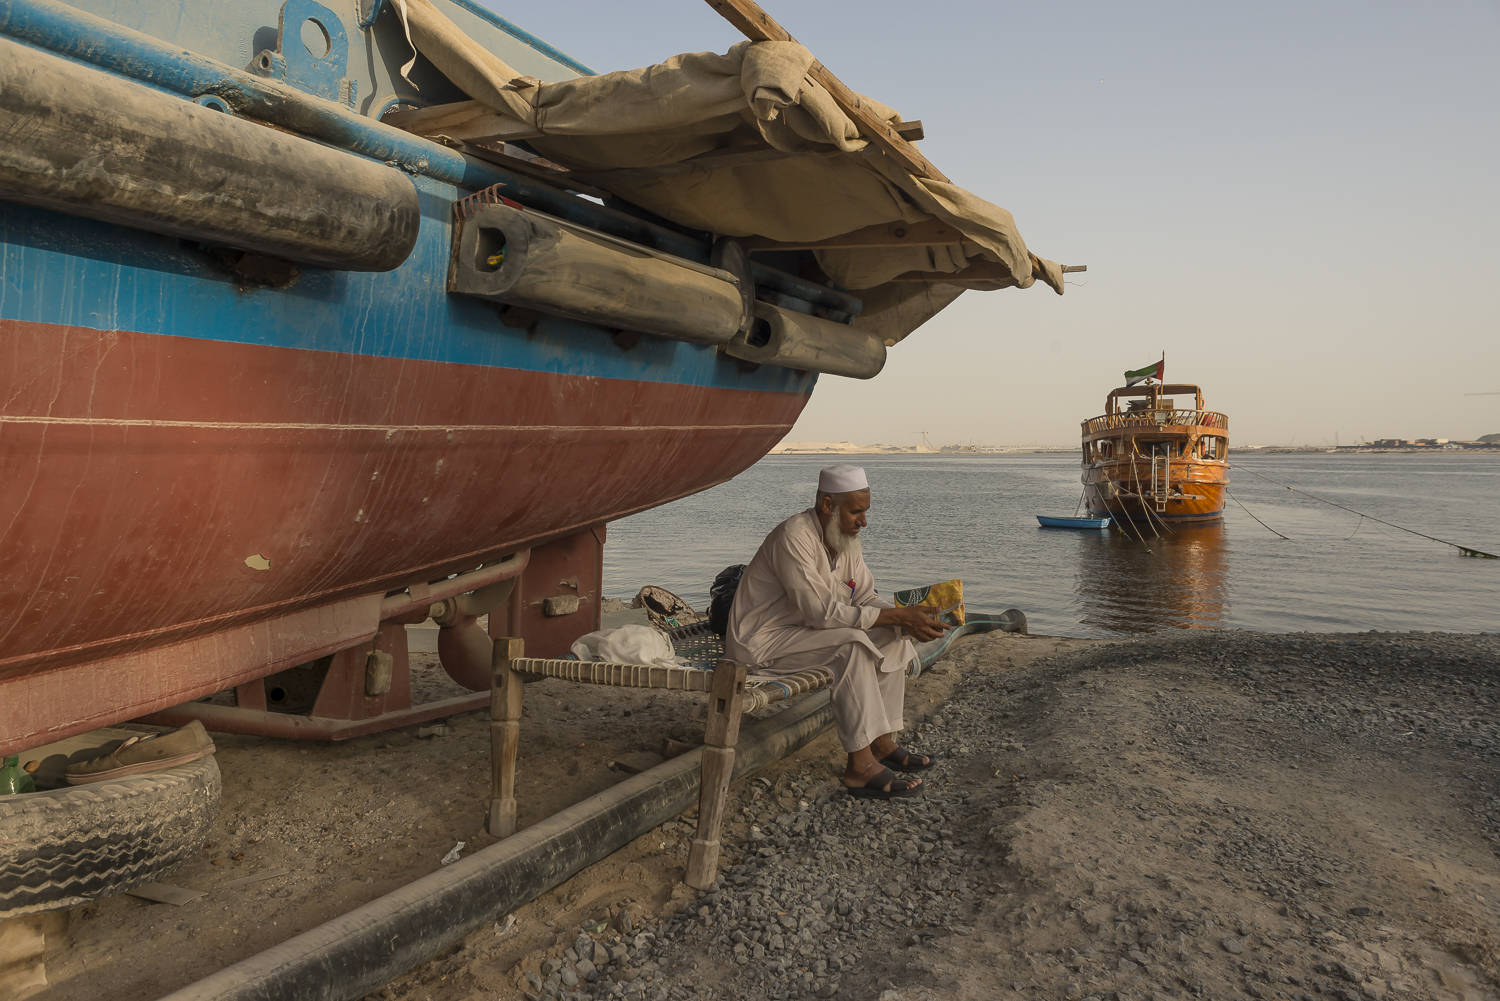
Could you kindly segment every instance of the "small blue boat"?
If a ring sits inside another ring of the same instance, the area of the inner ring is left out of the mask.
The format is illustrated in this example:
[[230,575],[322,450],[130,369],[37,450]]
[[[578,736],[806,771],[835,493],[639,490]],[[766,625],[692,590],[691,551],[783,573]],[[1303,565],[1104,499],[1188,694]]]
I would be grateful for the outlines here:
[[1037,519],[1042,527],[1103,530],[1108,528],[1111,518],[1054,517],[1038,515]]

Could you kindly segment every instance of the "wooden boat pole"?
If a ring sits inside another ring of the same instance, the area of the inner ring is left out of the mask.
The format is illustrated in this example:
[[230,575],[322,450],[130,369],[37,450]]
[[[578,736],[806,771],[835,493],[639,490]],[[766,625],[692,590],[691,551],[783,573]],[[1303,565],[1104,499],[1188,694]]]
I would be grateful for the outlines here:
[[[945,182],[950,180],[898,132],[897,128],[871,112],[863,103],[862,99],[819,62],[815,60],[809,70],[808,75],[827,90],[837,105],[859,128],[861,135],[915,176]],[[797,41],[788,31],[772,18],[753,0],[707,0],[705,1],[752,41]]]

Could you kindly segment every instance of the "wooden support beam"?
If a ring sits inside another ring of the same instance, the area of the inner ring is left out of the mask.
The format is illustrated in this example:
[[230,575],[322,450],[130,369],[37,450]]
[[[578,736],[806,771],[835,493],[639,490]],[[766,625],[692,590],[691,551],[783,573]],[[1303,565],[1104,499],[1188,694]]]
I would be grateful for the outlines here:
[[[929,161],[892,125],[884,121],[863,104],[862,99],[819,62],[815,61],[809,70],[809,76],[828,91],[837,105],[858,127],[862,136],[879,148],[915,176],[946,182],[948,178]],[[752,41],[797,41],[790,33],[772,18],[753,0],[707,0],[705,1]]]
[[720,847],[720,837],[742,714],[747,666],[727,660],[719,660],[714,671],[705,730],[697,833],[691,845],[685,880],[688,885],[699,890],[707,889],[716,876]]
[[[519,174],[564,191],[573,191],[602,199],[613,196],[613,192],[584,182],[582,172],[573,172],[547,161],[531,161],[511,156],[505,153],[464,141],[438,136],[433,140],[465,155],[494,164],[514,173]],[[541,162],[550,166],[539,166]]]
[[712,150],[683,161],[642,167],[573,171],[576,177],[589,182],[607,186],[612,181],[638,181],[683,174],[702,169],[714,169],[775,161],[797,157],[825,155],[781,151],[769,146],[741,146]]
[[443,135],[472,142],[512,141],[538,137],[545,134],[530,125],[510,117],[498,114],[476,99],[420,109],[393,111],[382,118],[382,123],[425,137]]
[[890,281],[905,282],[922,282],[961,285],[967,282],[1015,282],[1014,276],[1006,265],[988,261],[978,260],[958,272],[929,272],[911,271],[896,276]]
[[899,222],[869,226],[838,236],[816,241],[794,242],[780,242],[761,237],[747,238],[741,241],[747,250],[756,251],[807,249],[842,249],[872,247],[949,245],[961,243],[966,239],[960,231],[937,219],[913,223]]
[[514,833],[516,828],[515,771],[519,742],[520,721],[522,712],[522,678],[511,666],[513,660],[524,656],[524,642],[516,638],[498,638],[494,644],[491,698],[492,797],[487,826],[489,833],[496,838],[504,838]]
[[417,109],[404,109],[388,111],[381,119],[382,123],[411,132],[423,133],[427,130],[457,124],[490,113],[490,109],[479,100],[468,100]]
[[445,126],[422,134],[431,136],[440,135],[476,143],[513,141],[542,137],[544,132],[509,117],[496,114],[485,114],[456,125]]

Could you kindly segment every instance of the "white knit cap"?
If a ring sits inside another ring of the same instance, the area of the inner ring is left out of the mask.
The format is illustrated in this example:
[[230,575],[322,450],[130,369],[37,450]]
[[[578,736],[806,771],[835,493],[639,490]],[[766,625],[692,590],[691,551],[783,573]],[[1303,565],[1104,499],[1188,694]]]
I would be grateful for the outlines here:
[[821,469],[818,487],[820,493],[837,494],[870,490],[865,471],[862,467],[846,464],[840,464]]

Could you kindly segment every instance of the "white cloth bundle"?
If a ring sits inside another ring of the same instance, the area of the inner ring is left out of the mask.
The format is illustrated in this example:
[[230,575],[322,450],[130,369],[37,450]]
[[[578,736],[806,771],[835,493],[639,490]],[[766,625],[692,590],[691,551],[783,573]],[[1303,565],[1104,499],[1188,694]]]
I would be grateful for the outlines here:
[[651,627],[637,624],[631,624],[584,634],[572,644],[571,651],[580,661],[652,665],[664,667],[679,667],[672,642],[665,634]]

